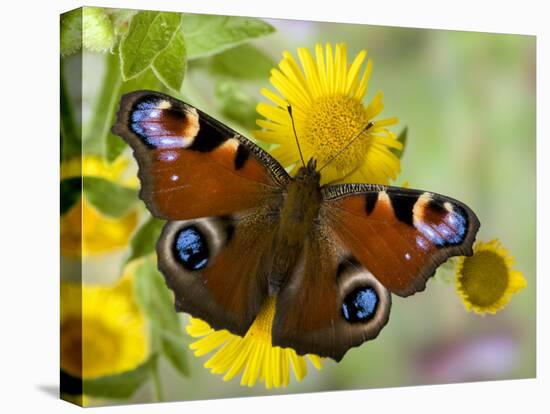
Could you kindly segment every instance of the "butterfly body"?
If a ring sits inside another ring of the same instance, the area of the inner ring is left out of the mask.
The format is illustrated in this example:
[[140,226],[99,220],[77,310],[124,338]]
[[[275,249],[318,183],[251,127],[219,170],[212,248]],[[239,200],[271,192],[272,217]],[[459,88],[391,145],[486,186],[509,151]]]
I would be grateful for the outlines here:
[[225,329],[244,336],[268,297],[275,297],[275,313],[272,329],[272,345],[294,348],[299,354],[311,353],[340,360],[349,349],[377,336],[388,320],[392,293],[404,297],[425,289],[427,280],[441,263],[454,255],[469,255],[480,223],[472,210],[458,200],[424,191],[368,184],[348,184],[321,186],[315,160],[311,160],[292,177],[266,152],[252,142],[194,107],[164,94],[148,91],[138,91],[123,96],[113,132],[121,136],[132,148],[139,167],[140,196],[153,215],[167,221],[157,244],[158,265],[175,297],[175,309],[205,320],[215,329]]
[[312,158],[306,166],[299,169],[295,178],[291,179],[283,193],[284,197],[275,226],[276,230],[273,239],[271,253],[268,263],[263,267],[269,275],[269,295],[276,295],[294,269],[303,250],[305,240],[311,237],[319,212],[322,199],[320,187],[320,175],[316,170],[316,162]]

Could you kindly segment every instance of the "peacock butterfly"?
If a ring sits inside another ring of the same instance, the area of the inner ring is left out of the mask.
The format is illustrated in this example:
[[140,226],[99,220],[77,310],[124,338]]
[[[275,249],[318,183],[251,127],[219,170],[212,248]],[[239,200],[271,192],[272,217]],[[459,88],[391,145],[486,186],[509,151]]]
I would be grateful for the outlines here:
[[352,184],[320,185],[320,172],[312,158],[292,178],[275,159],[251,141],[194,107],[167,95],[150,91],[138,91],[123,95],[113,131],[131,146],[138,163],[141,186],[140,196],[154,217],[167,220],[157,245],[158,266],[175,295],[175,309],[203,319],[216,329],[226,329],[241,336],[246,333],[267,297],[277,297],[272,330],[272,345],[293,348],[300,354],[315,354],[339,361],[349,349],[376,337],[388,321],[392,293],[404,297],[425,289],[426,282],[440,264],[452,256],[472,254],[472,245],[479,227],[479,221],[471,209],[457,200],[425,191],[370,184]]

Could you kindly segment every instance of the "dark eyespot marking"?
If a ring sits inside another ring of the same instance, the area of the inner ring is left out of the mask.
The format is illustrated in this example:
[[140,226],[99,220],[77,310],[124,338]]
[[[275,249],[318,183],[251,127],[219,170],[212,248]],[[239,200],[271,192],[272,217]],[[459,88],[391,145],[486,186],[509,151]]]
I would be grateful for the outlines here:
[[341,261],[338,265],[336,276],[338,278],[348,269],[350,268],[355,269],[361,266],[359,262],[352,256],[349,256]]
[[242,168],[249,157],[250,156],[250,152],[244,145],[240,144],[239,143],[234,161],[234,163],[235,169],[238,170]]
[[173,252],[176,259],[184,268],[190,271],[196,271],[204,268],[207,266],[209,258],[209,252],[207,239],[199,230],[196,226],[192,225],[178,231],[175,238],[173,246]]
[[376,313],[376,311],[379,301],[378,295],[375,289],[371,287],[362,287],[354,290],[345,297],[342,306],[342,313],[345,319],[350,323],[367,322],[373,318]]
[[395,215],[397,219],[406,224],[413,226],[413,209],[419,197],[419,195],[410,194],[405,196],[401,195],[398,196],[397,194],[391,191],[388,191],[388,195]]
[[365,195],[366,202],[365,207],[367,215],[370,215],[374,209],[378,199],[378,192],[367,192]]

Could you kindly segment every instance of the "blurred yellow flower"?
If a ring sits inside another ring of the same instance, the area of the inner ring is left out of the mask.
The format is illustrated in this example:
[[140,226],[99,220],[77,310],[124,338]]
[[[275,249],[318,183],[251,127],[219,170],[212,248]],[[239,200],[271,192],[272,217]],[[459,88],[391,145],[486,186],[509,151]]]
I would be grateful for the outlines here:
[[[61,250],[63,255],[75,257],[109,252],[118,249],[125,248],[128,244],[129,239],[138,222],[138,210],[132,210],[119,218],[114,218],[103,215],[82,195],[80,200],[65,214],[61,218]],[[82,159],[76,158],[61,164],[61,179],[83,176],[96,177],[118,182],[130,187],[137,187],[136,175],[129,174],[126,176],[128,164],[127,160],[120,158],[111,164],[107,164],[98,156],[87,156]]]
[[[267,119],[256,121],[263,130],[255,131],[255,135],[259,140],[279,145],[269,152],[286,167],[293,165],[293,172],[302,165],[287,106],[291,105],[298,138],[306,164],[311,157],[317,159],[319,169],[343,149],[379,115],[383,108],[382,93],[378,92],[366,108],[363,103],[372,69],[372,60],[368,60],[365,71],[360,75],[367,53],[366,49],[359,52],[351,64],[347,64],[346,44],[337,44],[333,56],[333,46],[327,43],[324,52],[320,43],[315,46],[315,59],[307,48],[298,48],[298,54],[302,69],[288,51],[284,52],[278,68],[272,69],[270,81],[279,94],[264,88],[260,92],[273,103],[260,103],[257,107],[257,112]],[[334,181],[386,184],[395,179],[400,171],[400,161],[390,149],[402,150],[403,146],[386,127],[397,123],[396,116],[376,121],[322,171],[322,183]]]
[[[241,385],[251,387],[255,385],[258,380],[264,383],[266,388],[288,386],[290,378],[290,365],[296,378],[300,382],[307,374],[306,358],[298,355],[291,348],[272,347],[271,336],[272,323],[275,311],[275,299],[270,298],[265,303],[244,338],[233,334],[225,330],[216,331],[205,322],[196,318],[191,318],[186,330],[190,336],[200,339],[189,345],[194,352],[195,356],[200,357],[217,349],[216,353],[203,365],[214,374],[225,374],[223,380],[228,381],[243,372],[240,383]],[[315,355],[306,355],[316,369],[322,369],[322,358]]]
[[472,310],[478,314],[495,313],[505,307],[509,302],[512,295],[526,286],[526,281],[522,273],[512,269],[514,261],[507,251],[497,239],[489,242],[476,242],[473,256],[460,258],[457,265],[456,276],[456,289],[467,310]]
[[82,378],[90,378],[115,374],[133,369],[144,361],[148,352],[148,345],[145,333],[145,319],[134,300],[133,295],[127,284],[131,283],[131,276],[127,276],[116,286],[82,286],[77,283],[61,282],[61,368],[71,375]]

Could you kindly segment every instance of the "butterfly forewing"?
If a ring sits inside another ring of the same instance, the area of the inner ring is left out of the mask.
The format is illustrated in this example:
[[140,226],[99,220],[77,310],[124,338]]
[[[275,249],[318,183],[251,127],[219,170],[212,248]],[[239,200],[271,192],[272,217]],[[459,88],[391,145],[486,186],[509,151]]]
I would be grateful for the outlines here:
[[408,296],[424,289],[427,279],[434,274],[437,267],[452,256],[472,254],[472,245],[479,227],[479,221],[471,209],[462,203],[451,198],[419,190],[358,184],[346,184],[324,188],[323,215],[341,243],[386,287],[393,293],[403,296]]
[[136,91],[123,96],[113,132],[121,136],[132,148],[138,162],[141,185],[140,196],[154,215],[167,220],[179,220],[228,214],[264,204],[265,197],[281,192],[289,178],[283,168],[268,154],[259,147],[233,130],[186,103],[160,93],[149,91]]

